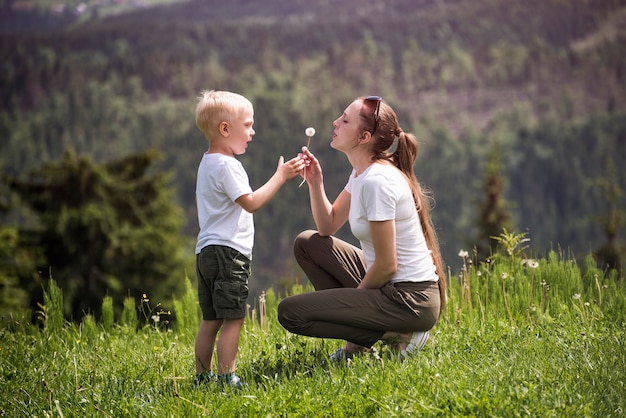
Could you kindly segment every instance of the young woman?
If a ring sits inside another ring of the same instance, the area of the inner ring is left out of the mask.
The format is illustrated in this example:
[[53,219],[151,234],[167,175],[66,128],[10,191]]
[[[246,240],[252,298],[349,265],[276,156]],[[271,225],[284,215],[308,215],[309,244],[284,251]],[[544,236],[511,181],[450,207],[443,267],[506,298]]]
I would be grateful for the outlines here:
[[[378,96],[355,99],[333,123],[334,130],[331,147],[344,153],[352,166],[352,172],[345,187],[332,204],[326,196],[320,163],[306,147],[301,152],[308,165],[305,178],[309,188],[311,208],[318,231],[304,231],[295,239],[294,252],[297,261],[315,288],[315,292],[288,297],[281,302],[278,309],[279,322],[289,331],[300,335],[347,340],[346,345],[329,356],[332,361],[348,358],[357,352],[364,351],[381,339],[393,344],[402,357],[420,350],[428,339],[428,331],[434,326],[443,310],[446,298],[446,285],[437,238],[429,215],[430,203],[415,176],[413,169],[418,153],[417,138],[399,128],[396,113]],[[347,220],[360,244],[358,248],[333,236]]]

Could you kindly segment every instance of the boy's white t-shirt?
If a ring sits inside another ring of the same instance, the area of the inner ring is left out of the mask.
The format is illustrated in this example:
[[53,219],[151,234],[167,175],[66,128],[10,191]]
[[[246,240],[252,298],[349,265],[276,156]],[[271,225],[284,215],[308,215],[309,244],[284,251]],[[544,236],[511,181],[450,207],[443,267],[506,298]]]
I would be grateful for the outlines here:
[[378,221],[395,220],[398,269],[390,282],[414,282],[437,281],[438,279],[431,253],[427,246],[410,187],[404,175],[396,167],[383,164],[373,163],[361,175],[357,176],[355,171],[352,172],[345,189],[351,196],[349,219],[351,230],[355,237],[359,239],[366,263],[366,269],[373,264],[375,255],[369,222]]
[[196,194],[199,225],[200,229],[195,250],[196,255],[200,253],[202,249],[208,245],[222,245],[236,249],[251,260],[254,240],[254,229],[253,216],[234,201],[241,196],[252,192],[247,174],[243,166],[236,158],[217,153],[205,153],[199,165],[197,177]]

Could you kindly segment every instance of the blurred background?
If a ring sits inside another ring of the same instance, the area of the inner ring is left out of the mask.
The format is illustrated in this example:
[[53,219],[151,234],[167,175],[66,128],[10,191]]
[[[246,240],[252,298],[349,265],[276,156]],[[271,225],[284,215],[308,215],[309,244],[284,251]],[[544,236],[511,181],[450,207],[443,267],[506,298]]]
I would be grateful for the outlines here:
[[[622,0],[261,0],[257,1],[57,0],[0,0],[0,315],[38,309],[46,281],[52,277],[63,290],[67,319],[78,319],[87,312],[98,315],[103,297],[110,294],[120,308],[124,297],[147,295],[164,306],[182,291],[186,276],[195,284],[194,245],[198,228],[195,209],[195,174],[207,143],[193,121],[196,98],[202,89],[232,90],[248,97],[255,105],[255,138],[241,159],[256,189],[273,174],[280,154],[291,159],[306,142],[305,127],[316,127],[311,147],[323,164],[327,191],[332,200],[345,184],[351,169],[344,155],[329,148],[333,121],[356,96],[380,94],[398,113],[403,130],[416,134],[421,148],[415,171],[422,184],[433,192],[434,220],[452,280],[461,267],[460,250],[469,251],[474,261],[487,260],[504,229],[529,237],[528,257],[543,257],[553,250],[579,260],[592,252],[601,268],[620,270],[625,258],[623,239],[626,223],[626,1]],[[273,289],[281,295],[296,283],[307,283],[292,257],[291,245],[298,231],[315,227],[309,210],[308,191],[295,180],[286,184],[271,203],[255,215],[256,234],[250,304],[262,290]],[[355,243],[346,226],[338,235]]]

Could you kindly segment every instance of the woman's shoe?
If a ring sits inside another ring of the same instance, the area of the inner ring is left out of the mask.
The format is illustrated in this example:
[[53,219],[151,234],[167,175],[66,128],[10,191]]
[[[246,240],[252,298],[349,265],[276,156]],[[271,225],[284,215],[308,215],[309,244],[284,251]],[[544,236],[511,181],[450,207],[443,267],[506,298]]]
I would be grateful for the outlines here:
[[425,345],[429,338],[429,330],[424,332],[413,332],[410,339],[408,343],[404,349],[400,351],[400,355],[403,359],[407,357],[412,354],[419,352]]
[[332,363],[337,363],[341,361],[349,359],[351,357],[343,347],[338,349],[334,352],[329,355],[329,361]]
[[[362,346],[352,343],[348,342],[346,347],[340,348],[335,351],[329,355],[329,359],[331,363],[335,363],[346,360],[351,359],[355,355],[362,353],[370,352],[371,348],[366,347]],[[348,347],[352,347],[352,351],[348,351]]]

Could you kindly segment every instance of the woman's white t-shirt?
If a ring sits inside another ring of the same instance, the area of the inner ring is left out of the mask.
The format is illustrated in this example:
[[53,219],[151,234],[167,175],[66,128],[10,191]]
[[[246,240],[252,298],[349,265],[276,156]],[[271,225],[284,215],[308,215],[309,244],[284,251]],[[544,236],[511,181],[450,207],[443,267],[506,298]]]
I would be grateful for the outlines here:
[[241,196],[252,192],[247,174],[241,163],[233,157],[217,153],[205,153],[199,165],[197,177],[196,193],[198,216],[200,230],[195,250],[197,255],[206,245],[222,245],[236,249],[251,260],[254,240],[254,229],[253,216],[234,201]]
[[427,246],[422,228],[418,216],[410,187],[406,178],[396,167],[384,164],[374,163],[367,168],[361,175],[357,176],[355,171],[352,172],[345,189],[351,196],[349,219],[351,230],[354,235],[360,242],[366,263],[366,269],[373,264],[375,255],[369,222],[394,220],[396,232],[396,245],[398,269],[390,282],[414,282],[437,281],[438,279],[431,253]]

